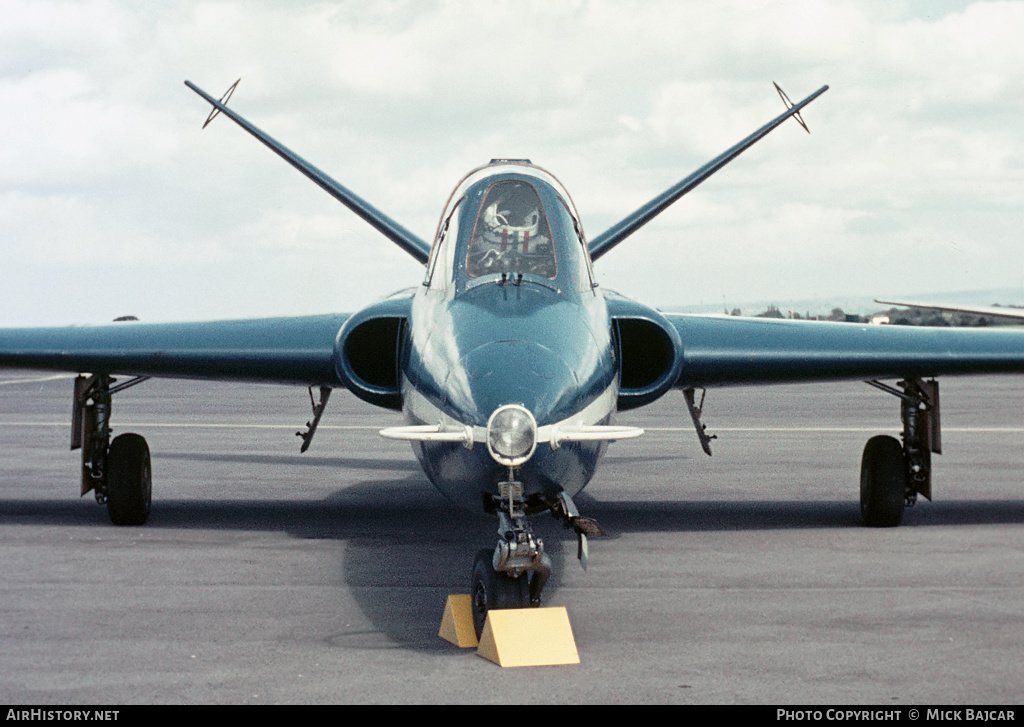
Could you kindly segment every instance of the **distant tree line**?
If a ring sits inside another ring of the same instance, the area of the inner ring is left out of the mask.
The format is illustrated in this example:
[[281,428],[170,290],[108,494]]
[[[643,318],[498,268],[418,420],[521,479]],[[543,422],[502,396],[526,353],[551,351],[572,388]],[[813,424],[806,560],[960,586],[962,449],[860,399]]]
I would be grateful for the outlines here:
[[[978,327],[1014,325],[1020,326],[1021,322],[1014,319],[968,313],[939,311],[919,308],[901,308],[895,307],[865,316],[845,313],[841,307],[834,307],[829,314],[812,314],[806,311],[803,315],[795,311],[783,311],[774,305],[769,305],[765,311],[755,314],[755,317],[784,319],[816,320],[861,323],[881,322],[896,325],[945,327]],[[743,316],[742,310],[734,307],[729,314],[733,316]]]

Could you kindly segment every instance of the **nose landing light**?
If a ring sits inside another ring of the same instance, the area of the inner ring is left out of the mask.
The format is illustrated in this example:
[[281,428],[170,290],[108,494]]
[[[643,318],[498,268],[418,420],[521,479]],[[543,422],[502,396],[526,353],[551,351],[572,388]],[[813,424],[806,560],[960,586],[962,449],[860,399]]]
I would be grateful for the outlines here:
[[535,418],[529,410],[519,405],[509,404],[496,409],[489,418],[487,425],[487,444],[489,453],[499,464],[510,467],[521,465],[531,458],[536,448],[537,436],[537,426]]

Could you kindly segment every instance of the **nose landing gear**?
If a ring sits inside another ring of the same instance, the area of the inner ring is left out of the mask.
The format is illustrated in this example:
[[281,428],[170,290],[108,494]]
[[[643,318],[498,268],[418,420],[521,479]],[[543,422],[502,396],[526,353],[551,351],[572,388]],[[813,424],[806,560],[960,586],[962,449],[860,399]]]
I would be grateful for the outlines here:
[[[549,556],[545,554],[543,540],[534,535],[526,518],[526,505],[523,495],[523,485],[514,479],[514,471],[510,470],[508,480],[499,484],[500,497],[492,502],[499,521],[499,540],[495,548],[480,550],[475,557],[471,586],[473,617],[477,638],[481,636],[488,611],[496,609],[520,609],[540,606],[542,591],[550,576],[552,565]],[[562,492],[549,506],[552,515],[578,534],[578,557],[585,570],[587,557],[587,535],[598,536],[605,534],[595,520],[581,516],[575,504],[567,493]],[[493,501],[489,495],[487,502]]]
[[471,588],[474,624],[479,639],[489,610],[500,609],[538,607],[541,601],[541,594],[551,572],[551,560],[545,553],[543,540],[534,536],[526,517],[523,485],[514,479],[514,471],[510,468],[508,481],[499,483],[499,504],[495,508],[499,521],[497,546],[492,550],[485,549],[478,552],[474,564]]

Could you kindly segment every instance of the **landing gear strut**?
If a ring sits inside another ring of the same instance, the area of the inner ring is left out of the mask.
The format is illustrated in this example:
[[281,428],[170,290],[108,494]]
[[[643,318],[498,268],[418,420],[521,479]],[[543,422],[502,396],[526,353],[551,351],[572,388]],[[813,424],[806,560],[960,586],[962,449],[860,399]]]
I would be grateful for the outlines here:
[[931,453],[941,454],[938,381],[908,380],[898,382],[899,389],[874,380],[866,383],[901,398],[902,444],[892,436],[877,436],[869,440],[863,452],[861,472],[861,511],[864,524],[873,527],[892,527],[899,524],[905,507],[913,507],[919,494],[931,500]]
[[110,441],[110,420],[112,395],[144,381],[149,377],[136,377],[112,387],[116,380],[104,373],[87,377],[79,376],[75,380],[72,422],[71,449],[82,449],[82,496],[93,490],[97,503],[106,504],[111,521],[118,525],[142,525],[148,520],[151,502],[151,464],[149,448],[144,438],[136,434],[123,434]]

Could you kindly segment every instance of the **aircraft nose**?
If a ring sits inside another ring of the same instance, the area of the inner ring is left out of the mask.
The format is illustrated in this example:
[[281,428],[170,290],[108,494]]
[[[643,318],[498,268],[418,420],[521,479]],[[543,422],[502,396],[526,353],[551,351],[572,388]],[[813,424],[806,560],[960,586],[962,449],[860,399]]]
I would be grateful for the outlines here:
[[577,375],[563,357],[546,345],[518,340],[503,340],[486,343],[472,350],[460,360],[458,370],[450,373],[449,380],[463,378],[461,389],[465,400],[459,403],[469,411],[478,424],[485,424],[498,408],[511,404],[516,404],[528,410],[540,425],[549,422],[559,415],[559,409],[567,399],[573,399],[579,386]]

